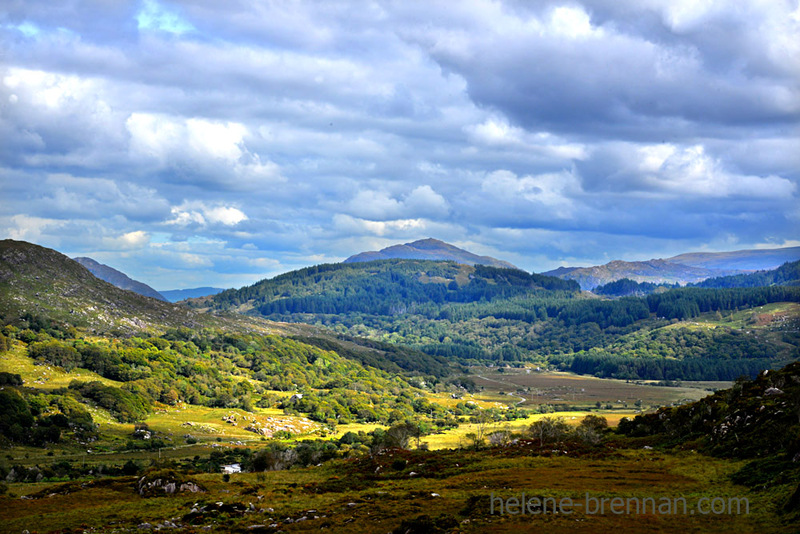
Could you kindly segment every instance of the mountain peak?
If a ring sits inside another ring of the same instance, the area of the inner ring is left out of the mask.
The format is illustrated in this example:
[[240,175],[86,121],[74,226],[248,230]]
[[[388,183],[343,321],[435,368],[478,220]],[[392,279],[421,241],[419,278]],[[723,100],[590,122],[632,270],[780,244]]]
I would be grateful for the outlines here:
[[481,256],[434,238],[427,238],[409,243],[395,245],[376,251],[363,252],[347,258],[343,263],[365,262],[386,259],[409,259],[451,261],[463,264],[473,265],[477,264],[503,268],[520,269],[511,263],[488,256]]
[[406,243],[406,245],[421,249],[426,248],[448,247],[453,248],[458,248],[443,241],[433,238],[429,237],[429,238],[418,240],[411,243]]

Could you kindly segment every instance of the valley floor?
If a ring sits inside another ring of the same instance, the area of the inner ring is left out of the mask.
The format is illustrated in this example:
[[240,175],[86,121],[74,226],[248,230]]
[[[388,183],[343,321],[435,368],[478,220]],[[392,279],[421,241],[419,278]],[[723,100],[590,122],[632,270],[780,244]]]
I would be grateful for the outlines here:
[[[199,474],[191,477],[207,491],[145,498],[136,493],[137,477],[120,477],[58,483],[10,484],[10,494],[0,498],[0,532],[120,532],[178,528],[187,532],[283,531],[372,532],[512,532],[544,530],[548,532],[795,532],[795,526],[782,522],[774,493],[767,491],[755,492],[731,483],[729,477],[743,462],[711,458],[691,451],[667,453],[642,448],[624,449],[612,442],[601,447],[570,451],[542,450],[533,443],[521,442],[514,445],[483,450],[415,451],[392,450],[370,457],[332,461],[317,467],[249,474],[233,474],[227,483],[221,474]],[[546,514],[532,507],[523,516],[515,505],[524,492],[526,501],[545,498]],[[651,507],[644,513],[635,513],[636,502]],[[560,513],[552,513],[553,502],[563,506]]]

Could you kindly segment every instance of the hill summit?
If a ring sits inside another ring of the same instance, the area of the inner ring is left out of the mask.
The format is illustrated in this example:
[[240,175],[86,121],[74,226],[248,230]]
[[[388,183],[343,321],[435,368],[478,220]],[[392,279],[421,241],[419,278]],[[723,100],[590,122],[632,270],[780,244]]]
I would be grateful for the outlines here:
[[431,260],[438,261],[453,261],[457,263],[471,265],[483,265],[502,268],[520,269],[511,263],[488,256],[480,256],[473,253],[437,239],[428,238],[409,243],[390,246],[379,251],[369,251],[360,253],[347,258],[343,263],[367,262],[376,260],[395,259]]

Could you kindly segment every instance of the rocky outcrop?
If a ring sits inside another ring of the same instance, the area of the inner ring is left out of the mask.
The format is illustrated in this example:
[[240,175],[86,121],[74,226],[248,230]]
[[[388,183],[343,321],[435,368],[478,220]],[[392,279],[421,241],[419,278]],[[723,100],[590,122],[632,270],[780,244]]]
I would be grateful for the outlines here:
[[202,493],[206,491],[199,484],[183,475],[171,470],[162,470],[146,474],[140,478],[137,484],[137,491],[141,497],[150,497],[166,495],[173,495],[177,493]]

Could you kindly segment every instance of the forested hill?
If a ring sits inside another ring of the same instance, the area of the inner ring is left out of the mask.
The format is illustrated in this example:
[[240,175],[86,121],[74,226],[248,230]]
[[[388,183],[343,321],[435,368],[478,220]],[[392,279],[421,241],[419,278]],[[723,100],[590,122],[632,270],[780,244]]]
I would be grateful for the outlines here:
[[388,316],[402,314],[418,306],[429,304],[488,302],[542,292],[557,291],[572,294],[580,290],[577,283],[543,275],[531,274],[520,270],[434,261],[399,259],[358,263],[318,265],[287,273],[238,290],[227,290],[201,302],[221,311],[230,309],[268,316],[284,314],[339,314],[360,313]]
[[[691,287],[712,288],[735,288],[764,287],[775,285],[794,286],[800,285],[800,260],[786,263],[776,269],[760,271],[754,273],[734,275],[710,278],[695,284],[687,284]],[[612,297],[617,297],[633,295],[645,295],[677,287],[677,284],[656,284],[648,282],[637,282],[627,278],[618,280],[592,289],[595,294]]]
[[789,285],[796,286],[800,285],[800,259],[799,261],[787,262],[777,269],[766,271],[759,271],[755,273],[711,278],[693,285],[697,287],[714,288],[749,287],[758,287],[774,285]]
[[339,333],[403,345],[462,364],[490,362],[515,365],[524,362],[605,377],[669,380],[730,380],[784,364],[800,357],[800,288],[784,286],[715,289],[662,287],[656,295],[608,300],[580,292],[575,282],[514,270],[415,260],[384,260],[375,262],[316,266],[288,273],[237,291],[231,290],[193,302],[194,306],[242,312],[283,321],[326,325]]
[[[282,325],[234,314],[212,315],[125,291],[93,276],[88,270],[59,252],[25,242],[0,240],[0,361],[6,363],[0,375],[0,447],[12,443],[39,446],[60,441],[62,433],[74,433],[83,445],[98,438],[97,409],[121,423],[139,422],[166,406],[183,404],[250,411],[256,408],[283,408],[329,426],[360,421],[386,424],[408,420],[446,423],[448,415],[444,408],[422,399],[423,391],[415,387],[445,379],[452,369],[447,360],[394,345],[339,336],[305,325]],[[75,374],[60,387],[50,382],[53,375]],[[283,404],[289,395],[276,395],[276,391],[297,393],[296,401]],[[23,368],[28,378],[8,371]],[[121,439],[115,435],[113,448]]]

